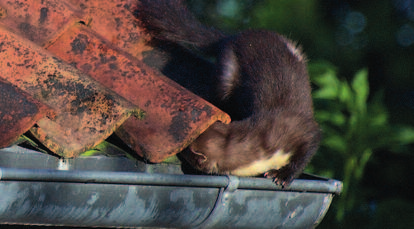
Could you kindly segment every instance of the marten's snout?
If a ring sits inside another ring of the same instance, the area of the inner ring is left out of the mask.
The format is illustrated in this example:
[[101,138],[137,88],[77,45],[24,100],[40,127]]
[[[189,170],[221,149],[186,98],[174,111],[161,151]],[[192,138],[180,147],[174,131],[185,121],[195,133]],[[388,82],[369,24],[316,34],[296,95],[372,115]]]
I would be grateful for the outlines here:
[[212,173],[217,173],[218,171],[217,163],[211,160],[205,155],[203,153],[199,152],[190,146],[189,148],[181,153],[185,160],[192,166],[196,169],[205,173],[211,174]]

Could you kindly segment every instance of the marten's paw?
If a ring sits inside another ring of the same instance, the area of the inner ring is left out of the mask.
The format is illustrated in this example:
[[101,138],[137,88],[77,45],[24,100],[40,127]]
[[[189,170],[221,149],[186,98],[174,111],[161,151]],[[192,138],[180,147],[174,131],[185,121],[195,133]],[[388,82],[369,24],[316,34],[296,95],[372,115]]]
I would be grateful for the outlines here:
[[267,178],[272,178],[274,183],[283,187],[283,188],[291,184],[291,183],[295,177],[294,176],[294,172],[293,172],[289,169],[290,168],[285,166],[278,170],[271,170],[265,173],[264,176]]

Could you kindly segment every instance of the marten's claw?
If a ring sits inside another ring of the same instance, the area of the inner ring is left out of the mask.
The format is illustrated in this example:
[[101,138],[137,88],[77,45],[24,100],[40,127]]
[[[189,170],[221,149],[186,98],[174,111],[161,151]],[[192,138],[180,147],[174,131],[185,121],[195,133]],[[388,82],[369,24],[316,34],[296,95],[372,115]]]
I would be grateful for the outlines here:
[[283,171],[275,170],[271,170],[267,172],[263,175],[267,178],[272,178],[274,183],[279,186],[283,186],[281,187],[283,188],[289,185],[293,181],[292,176],[284,176]]

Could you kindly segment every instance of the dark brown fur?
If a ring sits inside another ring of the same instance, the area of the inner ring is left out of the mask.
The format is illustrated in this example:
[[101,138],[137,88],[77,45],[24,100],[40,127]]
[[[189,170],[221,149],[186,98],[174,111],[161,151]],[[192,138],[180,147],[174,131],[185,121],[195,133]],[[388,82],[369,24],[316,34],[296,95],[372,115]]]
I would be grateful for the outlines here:
[[205,26],[198,22],[192,14],[186,9],[181,0],[140,0],[137,7],[137,16],[141,23],[155,39],[168,42],[176,43],[205,55],[211,55],[216,59],[217,97],[212,102],[230,115],[233,121],[228,125],[220,123],[215,123],[190,145],[189,150],[184,153],[184,157],[197,169],[209,173],[230,174],[257,161],[276,160],[274,156],[278,150],[282,159],[284,155],[289,155],[288,161],[280,166],[276,166],[264,171],[252,167],[247,174],[253,176],[265,172],[265,176],[273,178],[276,183],[287,185],[302,171],[317,149],[320,139],[320,131],[313,117],[311,93],[305,58],[292,42],[277,33],[266,31],[256,31],[248,30],[232,36],[226,36],[222,32]]

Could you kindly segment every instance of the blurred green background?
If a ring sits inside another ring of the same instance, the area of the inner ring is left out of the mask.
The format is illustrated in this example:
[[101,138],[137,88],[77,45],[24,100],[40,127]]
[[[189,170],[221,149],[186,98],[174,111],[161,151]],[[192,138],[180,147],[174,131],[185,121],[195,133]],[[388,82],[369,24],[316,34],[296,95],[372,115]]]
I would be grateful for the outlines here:
[[339,0],[204,0],[188,0],[189,7],[204,22],[230,33],[245,29],[257,29],[261,28],[276,31],[299,43],[309,58],[309,72],[312,80],[315,115],[323,130],[324,139],[318,152],[305,171],[344,181],[344,190],[341,196],[335,198],[330,210],[318,228],[414,228],[414,156],[414,0],[379,0],[373,1]]

